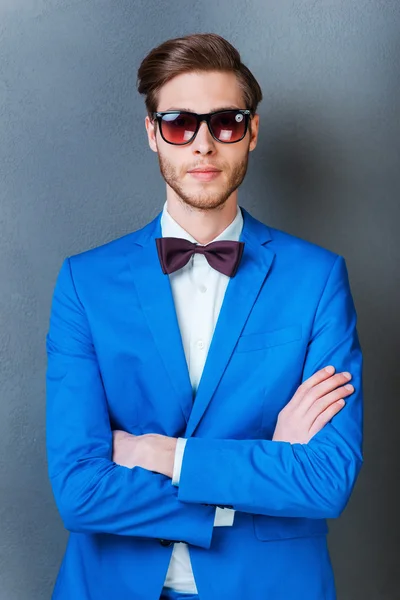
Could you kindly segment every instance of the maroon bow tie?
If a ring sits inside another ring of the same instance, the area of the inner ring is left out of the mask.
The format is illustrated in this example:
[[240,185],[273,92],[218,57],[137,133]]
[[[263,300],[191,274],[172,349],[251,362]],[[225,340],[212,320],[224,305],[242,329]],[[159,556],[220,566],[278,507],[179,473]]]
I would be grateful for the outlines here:
[[212,242],[204,246],[191,242],[183,238],[167,237],[156,238],[157,250],[162,269],[164,274],[169,274],[185,266],[193,254],[198,253],[204,255],[211,267],[232,278],[236,273],[244,250],[244,242],[225,240]]

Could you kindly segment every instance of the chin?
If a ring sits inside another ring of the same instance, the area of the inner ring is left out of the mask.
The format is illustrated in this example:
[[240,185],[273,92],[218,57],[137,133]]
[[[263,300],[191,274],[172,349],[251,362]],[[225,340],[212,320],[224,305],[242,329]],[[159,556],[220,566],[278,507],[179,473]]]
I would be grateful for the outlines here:
[[191,198],[187,196],[183,198],[184,202],[194,208],[201,209],[212,209],[217,208],[223,205],[226,201],[225,196],[214,197],[208,198],[210,197],[191,197]]

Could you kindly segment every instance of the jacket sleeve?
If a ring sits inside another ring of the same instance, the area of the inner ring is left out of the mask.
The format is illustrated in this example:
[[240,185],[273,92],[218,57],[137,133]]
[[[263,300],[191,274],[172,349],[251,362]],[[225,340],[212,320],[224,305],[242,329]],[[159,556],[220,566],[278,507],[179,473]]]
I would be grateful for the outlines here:
[[334,366],[337,372],[348,370],[352,375],[353,393],[345,399],[346,404],[334,418],[306,444],[260,440],[252,440],[189,438],[186,443],[179,483],[178,496],[183,502],[225,505],[243,512],[273,516],[317,518],[334,518],[339,516],[347,504],[363,461],[362,453],[363,403],[362,380],[362,356],[356,326],[356,313],[351,293],[345,261],[342,256],[337,256],[328,277],[316,311],[304,365],[302,382],[307,379],[318,370],[330,364]]
[[216,508],[182,503],[177,496],[177,489],[166,476],[139,467],[127,468],[112,462],[112,432],[110,426],[106,397],[85,311],[75,291],[70,262],[68,258],[62,264],[55,286],[50,317],[50,324],[46,339],[48,362],[46,377],[46,440],[49,475],[56,503],[66,529],[81,533],[106,533],[183,541],[206,548],[210,547]]

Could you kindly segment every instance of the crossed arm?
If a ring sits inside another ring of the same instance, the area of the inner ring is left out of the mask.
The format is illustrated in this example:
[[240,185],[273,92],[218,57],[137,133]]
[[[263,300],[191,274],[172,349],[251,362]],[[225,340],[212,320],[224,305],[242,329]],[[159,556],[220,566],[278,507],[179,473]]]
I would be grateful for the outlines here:
[[[362,356],[356,326],[356,313],[351,294],[345,262],[341,256],[337,256],[328,277],[317,308],[303,371],[303,383],[326,365],[333,365],[337,372],[351,372],[354,390],[346,399],[346,405],[305,444],[301,438],[295,443],[274,440],[236,440],[189,438],[186,443],[177,497],[184,503],[205,503],[226,506],[248,513],[285,517],[330,518],[338,517],[347,505],[363,461],[362,452]],[[320,402],[326,402],[327,396],[310,403],[310,395],[306,394],[306,407],[315,409]],[[303,404],[301,394],[290,402],[299,407]]]
[[[131,440],[133,469],[117,463],[118,438],[110,429],[105,396],[84,310],[75,291],[69,260],[64,261],[55,288],[47,344],[48,360],[47,383],[47,442],[50,476],[57,505],[66,527],[72,531],[105,532],[127,535],[184,540],[203,547],[210,547],[216,505],[232,507],[245,512],[282,516],[300,516],[318,518],[338,516],[347,503],[362,463],[362,358],[356,328],[356,315],[350,291],[346,267],[342,257],[337,257],[327,280],[317,311],[304,367],[303,388],[296,399],[298,416],[305,421],[313,419],[306,433],[317,432],[307,441],[299,436],[295,442],[285,441],[281,432],[275,440],[216,440],[189,438],[186,442],[179,487],[171,486],[176,439],[152,434]],[[306,393],[307,381],[328,364],[336,368],[335,384],[338,389],[341,370],[350,371],[354,387],[343,408],[329,394],[336,393],[343,399],[347,392],[328,391],[326,383],[331,377],[311,386],[314,390],[320,385],[318,396]],[[293,426],[293,412],[288,411],[278,419],[277,430],[285,421]],[[325,422],[330,410],[334,419]],[[307,396],[309,404],[299,401]]]
[[[348,383],[351,378],[351,374],[347,372],[335,373],[335,368],[331,364],[313,375],[300,386],[291,400],[279,414],[272,440],[300,444],[306,444],[342,409],[345,404],[344,398],[353,393],[354,386]],[[182,462],[187,439],[170,437],[158,434],[147,434],[136,436],[120,430],[113,430],[113,462],[131,468],[138,466],[164,475],[172,479],[175,485],[179,484]]]

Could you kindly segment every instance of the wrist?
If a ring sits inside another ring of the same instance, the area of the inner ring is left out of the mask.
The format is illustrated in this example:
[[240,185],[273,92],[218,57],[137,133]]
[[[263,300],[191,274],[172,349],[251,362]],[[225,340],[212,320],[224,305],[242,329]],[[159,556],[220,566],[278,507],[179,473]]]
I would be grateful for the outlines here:
[[177,439],[171,437],[158,435],[158,443],[153,445],[151,449],[151,455],[149,459],[151,463],[151,470],[164,475],[172,479]]
[[167,467],[166,471],[167,471],[166,475],[170,478],[172,479],[173,477],[174,466],[176,450],[177,442],[177,438],[171,438],[171,444],[168,452],[167,453]]

